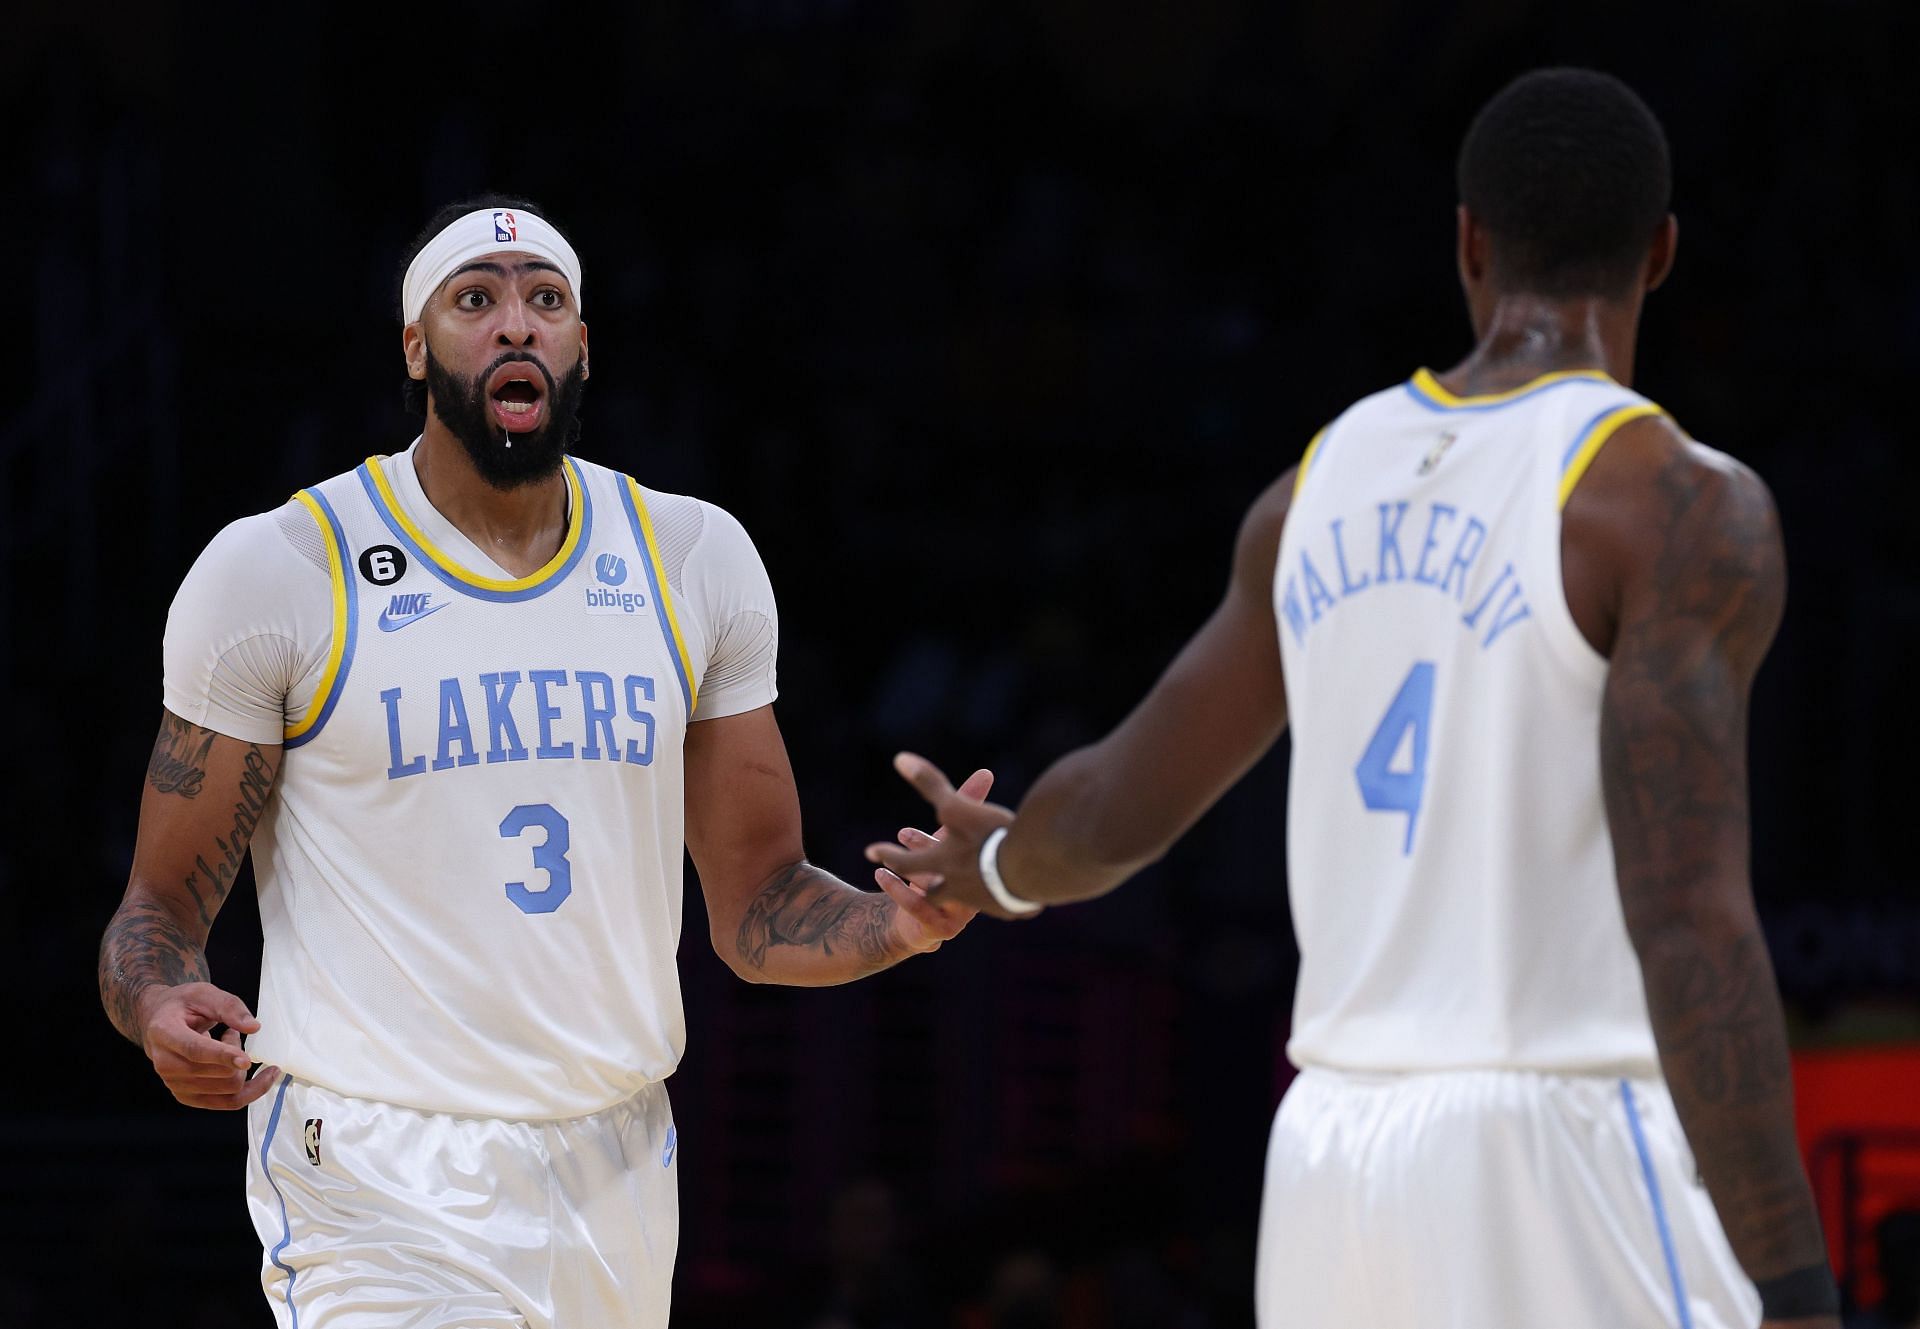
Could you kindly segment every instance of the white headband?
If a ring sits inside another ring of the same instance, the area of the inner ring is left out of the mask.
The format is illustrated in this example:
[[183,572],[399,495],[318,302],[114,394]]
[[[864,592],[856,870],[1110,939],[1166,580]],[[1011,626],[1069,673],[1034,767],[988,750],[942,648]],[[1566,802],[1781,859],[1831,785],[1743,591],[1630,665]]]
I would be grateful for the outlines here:
[[548,260],[560,268],[569,281],[576,310],[581,302],[581,278],[579,258],[567,240],[550,224],[526,210],[481,209],[453,221],[421,250],[407,269],[403,283],[403,320],[410,324],[420,318],[428,298],[458,268],[478,258],[501,252],[523,252]]

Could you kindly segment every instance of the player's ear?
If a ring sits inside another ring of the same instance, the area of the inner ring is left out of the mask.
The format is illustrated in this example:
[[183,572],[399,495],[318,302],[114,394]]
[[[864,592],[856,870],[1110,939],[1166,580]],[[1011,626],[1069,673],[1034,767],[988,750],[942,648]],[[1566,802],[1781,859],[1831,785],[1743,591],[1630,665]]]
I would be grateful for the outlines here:
[[1484,283],[1490,263],[1488,233],[1463,203],[1456,208],[1457,228],[1456,260],[1462,285],[1470,289]]
[[1656,228],[1650,248],[1644,275],[1644,289],[1650,292],[1662,285],[1672,270],[1677,250],[1678,223],[1675,216],[1669,213]]
[[403,352],[409,377],[417,381],[424,381],[426,377],[426,341],[421,323],[417,321],[407,324],[403,329]]
[[589,374],[588,338],[588,329],[583,321],[580,326],[580,359],[581,375],[584,380]]

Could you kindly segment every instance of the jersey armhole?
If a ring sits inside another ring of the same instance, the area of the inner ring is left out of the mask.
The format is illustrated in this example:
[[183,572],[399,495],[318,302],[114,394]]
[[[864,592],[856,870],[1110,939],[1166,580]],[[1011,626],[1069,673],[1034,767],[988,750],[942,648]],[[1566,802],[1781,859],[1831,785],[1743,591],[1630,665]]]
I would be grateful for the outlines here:
[[288,750],[302,745],[317,736],[333,711],[350,671],[357,625],[357,599],[347,581],[347,544],[339,521],[324,497],[317,491],[309,489],[297,492],[293,499],[306,508],[318,526],[325,545],[332,603],[330,644],[326,667],[303,719],[286,727],[283,744]]
[[1562,545],[1565,510],[1572,494],[1606,443],[1628,424],[1647,418],[1671,419],[1660,406],[1642,399],[1616,401],[1590,417],[1576,434],[1561,456],[1554,518],[1543,526],[1550,548],[1540,552],[1551,555],[1556,585],[1545,609],[1547,635],[1560,658],[1582,678],[1603,679],[1609,659],[1594,647],[1580,628],[1568,598]]
[[623,474],[616,477],[636,545],[645,554],[647,575],[661,629],[670,645],[689,721],[698,702],[698,685],[673,602],[668,575],[642,488],[632,477]]
[[1307,446],[1299,463],[1293,488],[1293,499],[1297,500],[1299,496],[1322,443],[1332,426],[1329,424],[1321,428],[1312,438]]
[[1564,511],[1573,491],[1605,443],[1621,428],[1634,420],[1656,416],[1666,417],[1666,411],[1651,402],[1635,402],[1610,407],[1593,417],[1574,439],[1563,456],[1557,499],[1558,509]]

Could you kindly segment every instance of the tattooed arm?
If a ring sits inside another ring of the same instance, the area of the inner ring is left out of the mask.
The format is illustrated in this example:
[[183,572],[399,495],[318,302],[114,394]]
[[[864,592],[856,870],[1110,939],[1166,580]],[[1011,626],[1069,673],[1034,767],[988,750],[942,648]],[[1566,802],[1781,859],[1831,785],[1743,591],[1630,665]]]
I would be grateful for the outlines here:
[[1794,1134],[1790,1067],[1779,1000],[1750,888],[1746,721],[1750,686],[1780,622],[1786,587],[1778,521],[1765,486],[1746,468],[1687,440],[1663,420],[1629,426],[1608,445],[1566,509],[1570,600],[1581,609],[1577,568],[1606,569],[1583,630],[1611,654],[1600,734],[1604,792],[1625,919],[1639,959],[1662,1067],[1700,1170],[1740,1264],[1757,1283],[1825,1265],[1825,1250]]
[[[147,772],[133,867],[125,894],[101,941],[97,976],[103,1005],[117,1030],[144,1050],[176,1099],[193,1107],[238,1108],[264,1094],[276,1078],[272,1069],[246,1080],[250,1060],[238,1046],[239,1036],[259,1027],[243,1002],[211,984],[203,948],[214,919],[228,894],[278,777],[281,747],[246,743],[188,723],[165,710]],[[219,1023],[229,1027],[220,1041],[209,1033]]]
[[[884,969],[955,935],[973,915],[970,909],[930,904],[918,890],[888,873],[876,873],[879,893],[858,889],[804,860],[798,797],[784,744],[770,705],[744,713],[691,724],[686,741],[686,840],[707,902],[713,947],[735,972],[748,982],[819,986],[844,983]],[[985,795],[984,773],[971,784],[975,799]]]

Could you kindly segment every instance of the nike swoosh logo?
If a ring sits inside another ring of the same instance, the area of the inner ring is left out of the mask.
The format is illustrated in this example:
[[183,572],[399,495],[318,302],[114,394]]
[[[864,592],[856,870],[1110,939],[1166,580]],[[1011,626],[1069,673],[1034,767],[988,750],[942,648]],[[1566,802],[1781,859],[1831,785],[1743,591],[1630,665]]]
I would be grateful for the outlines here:
[[432,606],[418,613],[397,619],[390,618],[389,611],[383,610],[378,619],[378,627],[384,632],[394,632],[450,606],[444,603]]

